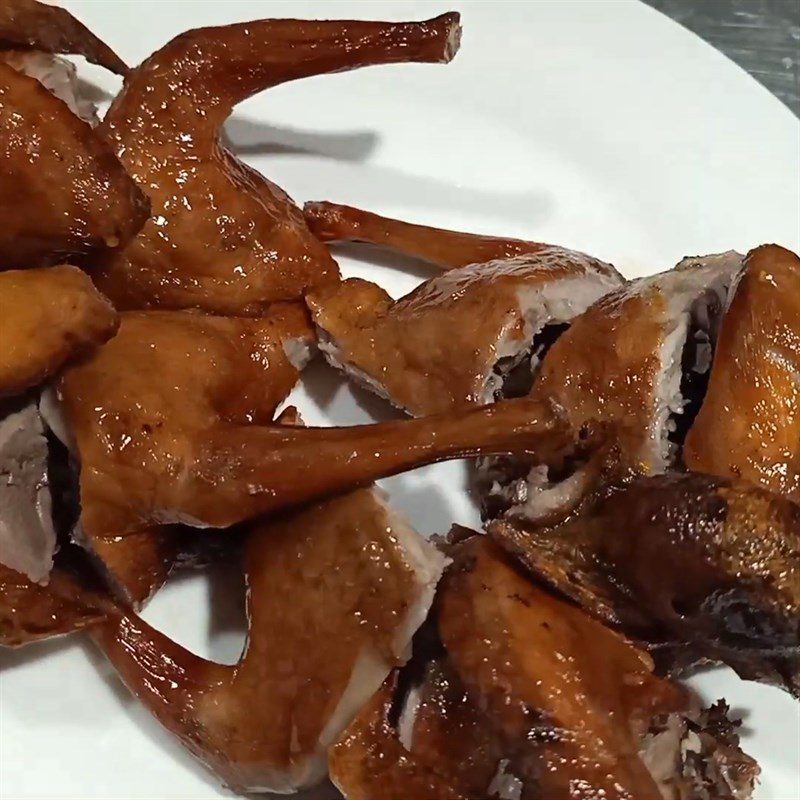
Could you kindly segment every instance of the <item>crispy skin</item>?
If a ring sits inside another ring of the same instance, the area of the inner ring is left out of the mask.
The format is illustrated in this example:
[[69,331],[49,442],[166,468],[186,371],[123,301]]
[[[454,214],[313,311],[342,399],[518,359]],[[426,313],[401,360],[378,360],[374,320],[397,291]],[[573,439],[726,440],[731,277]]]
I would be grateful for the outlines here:
[[96,624],[105,618],[108,602],[102,595],[89,588],[74,574],[57,565],[51,573],[48,585],[44,586],[31,582],[23,575],[0,564],[0,646],[11,647],[21,646],[38,640],[66,634]]
[[41,383],[59,371],[67,362],[109,339],[118,328],[118,317],[112,306],[94,287],[89,277],[76,267],[63,265],[51,268],[0,272],[0,397],[18,394]]
[[748,481],[800,502],[800,257],[776,245],[764,245],[754,250],[747,256],[745,269],[723,322],[708,389],[702,408],[687,438],[684,453],[686,464],[690,469]]
[[35,0],[4,0],[0,7],[0,47],[20,46],[50,53],[83,55],[87,60],[120,75],[127,73],[127,66],[112,50],[65,9]]
[[348,800],[409,800],[415,798],[430,800],[470,800],[470,796],[460,793],[434,770],[406,751],[390,721],[396,679],[390,679],[363,709],[342,737],[329,752],[329,764],[331,779]]
[[654,716],[687,710],[690,698],[679,686],[655,677],[650,656],[578,610],[540,590],[517,571],[497,545],[483,536],[464,544],[456,566],[445,579],[440,600],[440,632],[455,669],[470,694],[478,699],[505,740],[511,771],[523,782],[523,798],[546,797],[550,800],[570,800],[579,786],[583,796],[651,800],[662,796],[639,754],[640,741]]
[[[325,751],[394,666],[405,661],[407,644],[430,604],[444,559],[393,516],[372,490],[360,490],[253,527],[245,546],[249,627],[248,641],[238,665],[224,666],[198,658],[133,616],[117,615],[94,634],[97,641],[128,686],[164,726],[229,785],[240,791],[287,791],[319,781],[325,774]],[[423,547],[431,552],[420,558]]]
[[219,129],[237,103],[262,90],[299,78],[376,64],[449,61],[458,47],[458,15],[451,14],[421,23],[331,22],[264,20],[190,31],[171,41],[131,72],[100,128],[134,178],[151,198],[152,214],[139,236],[124,250],[104,262],[96,276],[98,284],[120,309],[193,308],[232,315],[259,315],[268,303],[299,298],[307,287],[338,280],[338,269],[325,247],[308,231],[301,212],[281,189],[239,161],[219,143]]
[[[353,241],[370,244],[389,249],[404,255],[423,260],[441,269],[446,270],[529,254],[546,253],[554,249],[552,245],[536,242],[467,233],[414,224],[381,216],[358,208],[327,202],[309,202],[304,205],[303,212],[309,228],[323,242]],[[595,268],[607,277],[621,281],[621,276],[608,264],[595,260]]]
[[89,256],[105,255],[126,242],[137,232],[148,215],[148,202],[131,180],[109,146],[100,139],[90,126],[76,116],[36,80],[0,62],[0,162],[3,166],[4,179],[0,185],[0,207],[4,223],[0,232],[0,268],[24,268],[58,263],[67,259],[86,261]]
[[651,646],[663,668],[673,671],[708,661],[727,663],[744,677],[778,685],[794,694],[800,694],[800,507],[774,494],[723,479],[689,473],[642,479],[587,506],[579,516],[553,528],[528,529],[511,522],[494,522],[488,530],[539,577],[601,619]]
[[[460,268],[430,279],[396,302],[378,285],[357,278],[311,291],[306,298],[328,358],[371,388],[415,416],[488,402],[492,397],[493,368],[506,351],[524,353],[531,345],[538,327],[552,321],[564,322],[619,285],[618,278],[604,274],[608,266],[589,256],[556,247],[542,246],[539,253]],[[570,296],[583,294],[574,307]]]

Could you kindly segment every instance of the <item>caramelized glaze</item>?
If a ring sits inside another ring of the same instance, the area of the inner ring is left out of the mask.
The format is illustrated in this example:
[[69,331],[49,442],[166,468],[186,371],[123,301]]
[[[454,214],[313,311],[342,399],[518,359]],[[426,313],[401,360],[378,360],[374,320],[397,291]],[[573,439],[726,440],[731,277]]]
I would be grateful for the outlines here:
[[703,406],[687,438],[684,454],[689,469],[748,481],[800,502],[800,257],[776,245],[764,245],[751,252],[722,325],[708,390]]
[[117,329],[118,319],[113,307],[94,287],[86,274],[74,267],[64,265],[50,268],[0,272],[0,397],[18,394],[42,382],[63,367],[66,362],[109,339]]
[[152,204],[152,214],[139,236],[117,255],[104,261],[96,276],[99,287],[121,308],[198,308],[222,314],[259,315],[270,302],[299,298],[306,288],[338,279],[338,269],[325,247],[308,231],[301,212],[281,189],[235,158],[219,141],[219,130],[235,105],[255,93],[292,80],[374,64],[449,61],[458,49],[458,14],[447,14],[422,23],[393,23],[342,21],[262,20],[190,31],[172,40],[131,72],[104,120],[100,129]]

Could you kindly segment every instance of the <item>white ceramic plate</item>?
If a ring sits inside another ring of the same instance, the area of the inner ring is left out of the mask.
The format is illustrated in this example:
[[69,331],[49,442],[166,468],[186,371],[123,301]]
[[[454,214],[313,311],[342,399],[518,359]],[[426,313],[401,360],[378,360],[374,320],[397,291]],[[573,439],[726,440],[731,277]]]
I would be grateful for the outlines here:
[[[732,63],[680,27],[635,0],[577,0],[514,2],[337,2],[77,0],[66,4],[133,64],[186,28],[271,16],[413,19],[461,7],[464,29],[462,51],[450,66],[401,65],[317,78],[277,88],[239,106],[229,125],[229,136],[252,164],[288,190],[297,200],[334,199],[417,221],[558,243],[595,253],[634,277],[673,265],[682,255],[748,248],[769,240],[800,248],[800,123],[779,102]],[[139,708],[92,649],[77,637],[0,655],[0,796],[4,798],[209,798],[228,795]],[[800,799],[800,706],[780,691],[739,681],[729,670],[715,670],[693,681],[710,700],[724,695],[745,719],[745,748],[762,763],[761,800]],[[198,653],[220,660],[236,661],[242,637],[237,589],[220,579],[180,577],[159,594],[144,616]],[[478,518],[464,494],[462,466],[445,464],[384,482],[394,501],[424,532],[445,531],[453,521],[476,526]],[[295,397],[309,422],[350,424],[388,413],[381,403],[357,394],[321,365]],[[410,289],[422,276],[371,265],[363,258],[342,258],[343,272],[372,277],[397,295]],[[113,92],[117,84],[99,69],[89,68],[90,79]]]

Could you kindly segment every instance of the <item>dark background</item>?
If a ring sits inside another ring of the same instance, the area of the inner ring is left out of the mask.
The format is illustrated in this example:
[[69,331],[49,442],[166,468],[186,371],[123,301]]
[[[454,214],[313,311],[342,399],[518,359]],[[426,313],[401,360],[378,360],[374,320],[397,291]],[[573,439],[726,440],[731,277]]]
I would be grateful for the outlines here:
[[745,69],[785,103],[800,118],[800,0],[642,0],[699,35]]

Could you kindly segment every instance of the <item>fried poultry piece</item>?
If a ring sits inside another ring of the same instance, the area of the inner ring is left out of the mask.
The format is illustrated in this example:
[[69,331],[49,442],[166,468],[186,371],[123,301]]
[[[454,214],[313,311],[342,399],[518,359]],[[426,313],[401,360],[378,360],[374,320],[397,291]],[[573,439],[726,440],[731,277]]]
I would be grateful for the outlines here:
[[[55,403],[64,418],[51,425],[72,448],[80,464],[81,520],[74,537],[97,558],[114,593],[138,608],[164,582],[181,551],[181,537],[167,522],[183,522],[180,509],[166,521],[167,509],[159,509],[157,497],[168,485],[180,493],[192,433],[202,435],[221,425],[224,429],[271,423],[277,408],[291,390],[310,355],[313,335],[304,310],[298,305],[286,305],[259,320],[211,317],[187,312],[124,312],[118,335],[90,359],[66,372],[58,385]],[[135,531],[123,539],[118,534]],[[224,484],[226,475],[216,476]]]
[[[547,253],[553,250],[553,245],[516,239],[474,234],[419,225],[381,216],[358,208],[327,202],[309,202],[304,205],[303,212],[308,227],[323,242],[352,241],[374,245],[425,261],[440,269],[445,270],[537,253]],[[596,260],[596,269],[608,277],[622,282],[620,275],[609,265]]]
[[112,306],[94,287],[89,277],[76,267],[63,265],[50,268],[0,272],[0,397],[15,395],[41,383],[61,369],[66,362],[107,341],[117,330],[118,318]]
[[410,414],[419,416],[526,394],[543,351],[571,319],[622,282],[609,266],[588,256],[557,247],[541,246],[537,253],[458,268],[428,280],[396,302],[380,286],[358,278],[312,290],[306,298],[317,328],[320,346],[329,362]]
[[82,55],[89,61],[120,75],[127,73],[127,66],[111,49],[65,9],[35,0],[4,0],[0,6],[0,48],[4,50],[11,48],[22,48],[54,53]]
[[[91,256],[105,255],[130,239],[139,229],[148,215],[148,202],[132,181],[107,144],[85,123],[35,79],[20,73],[6,64],[0,62],[0,157],[4,178],[0,187],[0,202],[4,223],[0,236],[0,268],[28,268],[79,259],[81,264]],[[37,146],[46,141],[47,147]]]
[[800,257],[776,245],[764,245],[750,252],[722,325],[707,393],[702,407],[686,440],[684,456],[687,467],[694,470],[749,481],[800,503]]
[[551,528],[526,528],[508,520],[490,524],[489,531],[536,575],[596,616],[651,647],[663,669],[676,672],[704,662],[722,662],[744,677],[774,684],[800,696],[800,507],[777,495],[719,478],[689,473],[644,478],[589,505],[579,516]]
[[99,287],[121,308],[198,308],[215,313],[258,316],[269,302],[298,299],[306,288],[338,279],[338,268],[325,247],[307,230],[301,211],[281,189],[235,158],[219,141],[219,130],[237,103],[260,91],[296,79],[372,65],[406,62],[448,62],[458,50],[460,31],[458,14],[447,14],[426,22],[402,23],[339,21],[263,20],[191,31],[174,39],[133,70],[102,123],[101,130],[152,202],[152,215],[138,237],[95,272]]
[[408,658],[412,636],[426,615],[446,559],[389,508],[376,490],[363,489],[254,526],[245,545],[249,631],[246,645],[238,665],[227,666],[200,659],[132,615],[116,615],[95,633],[96,640],[128,686],[165,727],[233,789],[242,792],[289,792],[318,783],[326,775],[326,751],[392,670]]
[[340,740],[329,751],[329,765],[331,780],[348,800],[408,800],[413,797],[428,800],[472,800],[471,796],[460,793],[446,779],[414,757],[403,745],[391,719],[394,702],[395,676],[384,685],[361,711]]
[[72,572],[58,565],[52,572],[47,587],[33,582],[17,571],[0,564],[0,647],[16,647],[47,638],[68,634],[98,623],[104,619],[109,606],[109,600],[93,589]]
[[212,317],[185,312],[130,312],[123,314],[119,334],[87,360],[64,373],[58,387],[68,426],[74,435],[81,464],[82,525],[86,534],[123,536],[152,521],[225,527],[253,516],[367,483],[377,478],[437,460],[497,451],[540,452],[545,460],[572,447],[573,435],[562,423],[559,410],[549,404],[522,400],[445,416],[345,428],[305,429],[270,424],[274,409],[297,378],[297,370],[312,335],[304,311],[297,305],[288,305],[259,320]]
[[545,797],[551,800],[597,797],[622,800],[654,800],[658,798],[750,798],[758,767],[728,740],[718,741],[707,731],[700,775],[695,772],[696,764],[687,765],[692,740],[669,732],[674,725],[685,730],[703,721],[704,715],[694,707],[693,699],[684,688],[655,676],[650,656],[577,609],[540,590],[515,569],[498,546],[484,536],[465,544],[454,568],[448,573],[441,592],[439,630],[452,663],[469,694],[478,701],[506,744],[506,775],[516,778],[515,796],[526,800]]
[[[633,474],[659,474],[678,461],[681,443],[701,401],[729,288],[741,266],[741,255],[731,252],[719,255],[684,259],[675,269],[633,282],[601,299],[577,319],[546,353],[531,396],[551,398],[562,406],[575,427],[591,420],[606,425],[608,452],[614,454],[600,471],[606,481]],[[515,459],[484,462],[479,483],[486,516],[493,517],[502,513],[534,522],[548,520],[577,506],[598,474],[598,464],[574,464],[572,469],[557,475]]]

